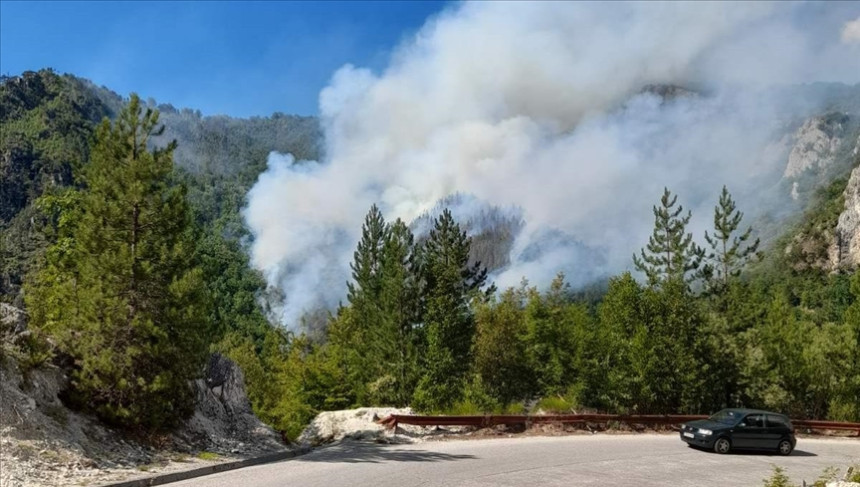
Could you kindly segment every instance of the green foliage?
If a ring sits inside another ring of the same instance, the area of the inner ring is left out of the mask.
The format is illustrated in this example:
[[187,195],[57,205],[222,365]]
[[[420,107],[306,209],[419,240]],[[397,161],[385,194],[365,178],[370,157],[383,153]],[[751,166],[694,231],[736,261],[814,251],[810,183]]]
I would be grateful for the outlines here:
[[215,461],[219,459],[221,457],[217,454],[212,452],[204,451],[202,451],[197,454],[197,458],[201,460],[208,461]]
[[398,218],[389,228],[383,247],[382,274],[383,278],[379,298],[380,308],[382,312],[381,321],[373,338],[376,352],[381,358],[380,365],[386,369],[381,378],[387,386],[380,388],[380,378],[371,392],[374,402],[378,404],[394,404],[402,407],[409,403],[419,374],[418,364],[423,345],[422,334],[418,327],[420,316],[419,297],[421,284],[418,279],[415,260],[414,237],[404,222]]
[[649,284],[653,287],[674,280],[689,281],[688,274],[693,273],[698,269],[704,256],[704,250],[694,243],[692,239],[692,234],[686,232],[686,227],[691,217],[690,211],[683,217],[683,207],[679,204],[676,209],[677,195],[673,196],[666,187],[659,206],[654,205],[653,210],[655,218],[655,228],[647,246],[641,250],[639,256],[633,255],[635,267],[640,271],[646,274]]
[[205,292],[201,269],[194,267],[195,248],[183,186],[172,184],[172,147],[147,151],[147,140],[159,130],[157,112],[143,109],[135,94],[114,125],[105,120],[99,127],[92,148],[91,163],[83,168],[82,181],[85,186],[75,198],[65,199],[58,218],[58,240],[48,251],[45,265],[33,278],[27,294],[27,303],[34,327],[54,336],[60,349],[76,361],[71,383],[70,399],[81,407],[91,409],[107,421],[125,426],[156,429],[170,426],[190,412],[193,399],[187,381],[199,373],[204,348]]
[[812,485],[815,487],[825,487],[828,482],[836,481],[838,473],[838,469],[832,466],[824,469],[822,473],[819,477]]
[[584,306],[571,302],[569,298],[569,287],[564,281],[564,274],[559,274],[552,282],[548,291],[543,296],[534,289],[530,290],[525,310],[527,353],[529,363],[536,381],[536,393],[540,395],[560,394],[568,385],[578,383],[583,367],[582,361],[583,349],[590,324],[590,319]]
[[353,280],[347,285],[349,306],[340,309],[337,316],[329,325],[329,337],[331,348],[339,351],[343,358],[344,374],[359,403],[404,406],[408,404],[418,375],[418,355],[422,344],[417,325],[419,317],[418,300],[419,284],[414,259],[414,238],[408,227],[399,219],[389,226],[377,207],[373,206],[366,217],[361,238],[352,262]]
[[208,335],[211,342],[216,343],[228,334],[233,333],[251,339],[255,349],[261,348],[264,337],[271,327],[258,303],[258,297],[260,290],[265,288],[265,281],[259,272],[251,269],[247,253],[241,247],[238,241],[226,238],[219,233],[206,233],[198,240],[197,247],[199,265],[207,284],[208,295],[207,316]]
[[393,336],[385,336],[383,312],[381,308],[381,291],[383,283],[383,248],[389,237],[389,229],[378,207],[373,205],[367,215],[362,230],[362,236],[354,255],[354,261],[351,265],[352,273],[352,282],[348,283],[347,298],[351,307],[349,325],[339,337],[343,338],[342,343],[351,345],[354,352],[351,356],[351,376],[356,390],[361,392],[358,397],[360,402],[367,402],[369,393],[367,390],[371,383],[376,383],[376,396],[381,392],[378,381],[386,372],[380,347],[384,344],[380,339],[393,339]]
[[491,395],[499,399],[505,405],[514,400],[526,397],[532,392],[533,376],[529,366],[527,336],[528,331],[524,317],[524,288],[519,290],[510,289],[502,293],[498,302],[492,301],[478,304],[475,312],[476,330],[474,349],[474,369]]
[[[773,465],[773,473],[770,478],[764,479],[764,487],[794,487],[798,484],[793,484],[783,468]],[[825,487],[828,483],[837,481],[839,469],[835,467],[831,466],[824,469],[820,476],[811,484],[814,487]],[[849,473],[844,480],[848,482],[856,482],[860,481],[860,473],[857,466],[849,467]],[[804,481],[803,485],[807,485]]]
[[795,484],[791,483],[790,479],[785,473],[784,469],[778,466],[774,465],[773,468],[773,473],[770,478],[764,480],[763,487],[795,487]]
[[481,268],[479,263],[469,264],[470,240],[454,220],[447,208],[436,221],[420,252],[419,273],[424,286],[425,306],[423,310],[423,320],[426,334],[427,348],[423,366],[424,372],[415,391],[414,406],[422,410],[444,410],[460,398],[464,378],[470,367],[472,343],[474,335],[474,321],[469,305],[471,299],[475,298],[486,278],[486,270]]
[[[60,351],[75,358],[72,399],[117,423],[146,428],[167,427],[191,406],[183,382],[197,373],[204,348],[225,353],[243,368],[250,401],[259,417],[293,439],[319,411],[363,405],[411,405],[421,410],[464,414],[519,413],[537,398],[537,408],[560,412],[582,407],[621,413],[705,413],[724,406],[766,407],[802,417],[860,420],[860,273],[826,269],[827,249],[844,202],[845,179],[839,179],[817,193],[804,217],[756,263],[757,243],[751,230],[740,233],[742,214],[724,187],[714,214],[714,233],[704,235],[710,247],[707,257],[685,230],[690,218],[667,189],[655,211],[655,232],[633,263],[649,278],[645,287],[626,272],[590,289],[572,292],[560,275],[545,292],[524,284],[494,296],[493,288],[482,290],[487,276],[478,259],[494,269],[507,265],[511,241],[523,224],[517,215],[484,214],[489,231],[467,237],[470,222],[455,222],[448,210],[432,222],[429,214],[413,222],[413,228],[432,227],[429,237],[417,243],[405,222],[386,223],[376,206],[369,212],[355,256],[347,303],[331,316],[324,310],[317,321],[328,324],[299,337],[271,325],[259,303],[266,290],[261,274],[251,269],[242,241],[249,236],[239,216],[248,190],[264,169],[268,151],[290,152],[300,160],[318,158],[319,127],[315,119],[280,115],[246,120],[201,116],[199,112],[160,105],[161,119],[133,97],[131,110],[120,114],[114,125],[97,121],[120,112],[125,103],[119,96],[75,78],[42,71],[0,81],[1,149],[11,163],[0,168],[0,294],[20,306],[22,275],[31,275],[26,301],[36,332],[21,344],[32,367],[49,359],[52,351],[40,334],[51,334]],[[688,286],[695,276],[705,277],[706,295],[697,297]],[[823,123],[829,130],[846,123],[837,113]],[[167,123],[163,134],[155,129],[158,121]]]
[[720,296],[726,291],[732,278],[737,278],[743,269],[750,261],[758,256],[757,251],[760,242],[759,239],[749,242],[752,232],[752,227],[748,227],[741,235],[736,234],[744,214],[736,209],[736,204],[724,185],[719,200],[714,212],[714,235],[712,236],[705,232],[705,238],[711,248],[711,252],[706,256],[706,265],[701,269],[706,285],[711,293]]
[[35,200],[44,193],[58,190],[73,183],[73,170],[79,167],[88,157],[90,137],[95,125],[111,111],[98,100],[88,96],[87,87],[79,80],[70,76],[60,76],[49,69],[36,72],[28,71],[17,77],[7,78],[0,82],[0,148],[4,161],[0,166],[0,298],[21,305],[20,289],[25,275],[34,270],[36,260],[43,253],[49,242],[41,232],[42,221],[34,206]]
[[447,409],[443,411],[445,414],[458,415],[469,415],[499,413],[505,408],[487,389],[480,375],[472,375],[467,381],[462,393],[462,397]]
[[563,414],[569,414],[576,407],[576,403],[568,400],[567,398],[559,396],[548,396],[543,398],[535,405],[535,409],[548,413]]

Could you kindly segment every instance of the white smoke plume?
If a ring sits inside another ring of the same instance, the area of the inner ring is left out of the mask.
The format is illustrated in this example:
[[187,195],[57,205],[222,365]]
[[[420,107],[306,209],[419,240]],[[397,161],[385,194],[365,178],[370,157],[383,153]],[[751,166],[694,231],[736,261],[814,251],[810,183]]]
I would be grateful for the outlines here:
[[841,38],[844,43],[860,43],[860,17],[859,17],[851,21],[846,22],[843,27],[841,35]]
[[[860,4],[697,3],[476,2],[457,5],[435,17],[394,52],[389,67],[379,74],[349,65],[338,70],[320,96],[320,112],[325,135],[325,160],[295,164],[290,155],[271,154],[268,169],[250,192],[244,217],[253,234],[252,261],[287,296],[281,319],[289,327],[306,311],[335,305],[344,297],[350,262],[364,216],[371,204],[378,203],[386,218],[411,221],[451,194],[462,193],[488,204],[520,209],[526,224],[511,252],[511,266],[494,278],[500,286],[517,284],[523,276],[543,285],[560,269],[575,283],[631,267],[631,253],[644,244],[652,226],[651,208],[667,185],[698,218],[693,229],[699,236],[707,224],[721,185],[727,184],[744,204],[755,205],[753,194],[782,170],[783,161],[769,155],[776,121],[785,121],[784,102],[767,89],[774,84],[820,81],[860,82],[860,45],[843,42],[845,22],[860,14]],[[680,96],[670,101],[641,89],[652,84],[674,84],[699,90],[704,96]],[[548,252],[528,252],[545,242]],[[564,245],[566,237],[578,245]]]

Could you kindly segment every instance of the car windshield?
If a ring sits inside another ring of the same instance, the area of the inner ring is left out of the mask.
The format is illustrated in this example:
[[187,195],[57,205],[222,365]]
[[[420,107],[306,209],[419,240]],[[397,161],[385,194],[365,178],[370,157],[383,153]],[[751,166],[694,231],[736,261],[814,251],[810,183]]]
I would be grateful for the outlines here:
[[740,416],[737,412],[727,410],[723,410],[716,413],[709,417],[709,420],[726,424],[735,424]]

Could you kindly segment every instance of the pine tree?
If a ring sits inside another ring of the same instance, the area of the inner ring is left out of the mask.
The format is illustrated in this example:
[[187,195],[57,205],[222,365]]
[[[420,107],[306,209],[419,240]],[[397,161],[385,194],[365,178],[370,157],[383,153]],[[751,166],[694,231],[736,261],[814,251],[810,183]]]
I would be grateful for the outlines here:
[[486,270],[481,268],[479,262],[469,267],[468,260],[471,241],[454,220],[449,210],[445,209],[434,225],[422,249],[420,257],[420,273],[424,286],[425,305],[423,320],[426,333],[427,349],[424,364],[425,373],[421,379],[415,394],[415,407],[427,410],[441,410],[450,406],[459,398],[465,377],[471,363],[471,349],[475,329],[469,303],[486,281]]
[[678,199],[666,188],[662,197],[660,206],[654,206],[653,211],[655,218],[655,228],[647,246],[639,252],[641,257],[634,254],[633,258],[635,266],[638,270],[646,274],[649,284],[653,287],[675,280],[689,283],[691,279],[688,275],[700,267],[705,251],[692,241],[692,234],[686,232],[686,227],[691,217],[690,211],[684,217],[682,205],[675,206]]
[[93,410],[106,420],[124,426],[156,429],[169,426],[191,411],[194,402],[188,383],[201,369],[204,349],[205,291],[200,270],[195,267],[195,241],[191,230],[184,186],[172,183],[174,142],[162,149],[147,150],[149,139],[164,130],[158,123],[158,111],[142,108],[139,98],[134,94],[114,124],[105,119],[97,129],[89,163],[82,171],[82,188],[67,211],[59,216],[61,234],[56,245],[49,249],[46,265],[32,278],[27,298],[34,326],[54,335],[61,349],[74,359],[70,398],[79,405]]
[[752,232],[752,227],[748,227],[746,231],[739,235],[734,234],[738,229],[743,218],[743,213],[736,209],[736,204],[725,186],[723,186],[719,201],[714,211],[714,235],[712,236],[705,232],[705,238],[712,250],[706,257],[707,262],[702,269],[702,274],[711,293],[719,294],[727,289],[731,278],[738,276],[745,265],[752,260],[758,257],[757,251],[759,244],[759,239],[748,243]]
[[380,307],[380,295],[382,287],[382,254],[388,231],[383,215],[377,206],[373,205],[367,214],[362,229],[362,235],[354,255],[354,261],[350,265],[352,272],[352,281],[347,284],[348,288],[347,298],[350,308],[349,319],[343,322],[338,335],[343,343],[339,343],[348,355],[345,364],[350,371],[348,375],[357,393],[359,402],[368,402],[367,392],[368,386],[378,378],[381,358],[378,344],[374,340],[382,321],[382,311]]
[[379,295],[381,284],[381,272],[383,246],[386,240],[387,228],[382,213],[374,203],[366,216],[362,229],[362,236],[354,253],[354,260],[351,266],[353,282],[348,283],[348,301],[353,306],[362,305],[368,302],[376,302]]
[[419,289],[414,260],[414,237],[405,223],[398,218],[389,228],[384,242],[382,264],[382,280],[379,299],[382,317],[382,322],[374,341],[381,347],[382,363],[386,368],[380,375],[384,378],[378,386],[383,386],[387,381],[391,383],[388,394],[379,394],[379,403],[391,403],[401,406],[407,405],[411,397],[416,379],[419,344],[415,327],[418,321],[418,297]]

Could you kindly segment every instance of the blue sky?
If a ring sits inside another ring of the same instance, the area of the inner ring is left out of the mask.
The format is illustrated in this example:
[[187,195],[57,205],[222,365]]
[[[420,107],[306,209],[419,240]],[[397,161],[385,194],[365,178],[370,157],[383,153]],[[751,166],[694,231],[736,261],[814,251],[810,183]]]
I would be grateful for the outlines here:
[[309,115],[317,113],[318,95],[336,69],[347,63],[379,70],[386,65],[390,52],[406,36],[413,34],[432,15],[444,9],[444,1],[412,2],[153,2],[29,2],[4,0],[0,2],[0,73],[11,75],[46,67],[88,78],[125,96],[132,92],[177,106],[199,109],[205,114],[226,114],[234,116],[268,115],[276,111]]

